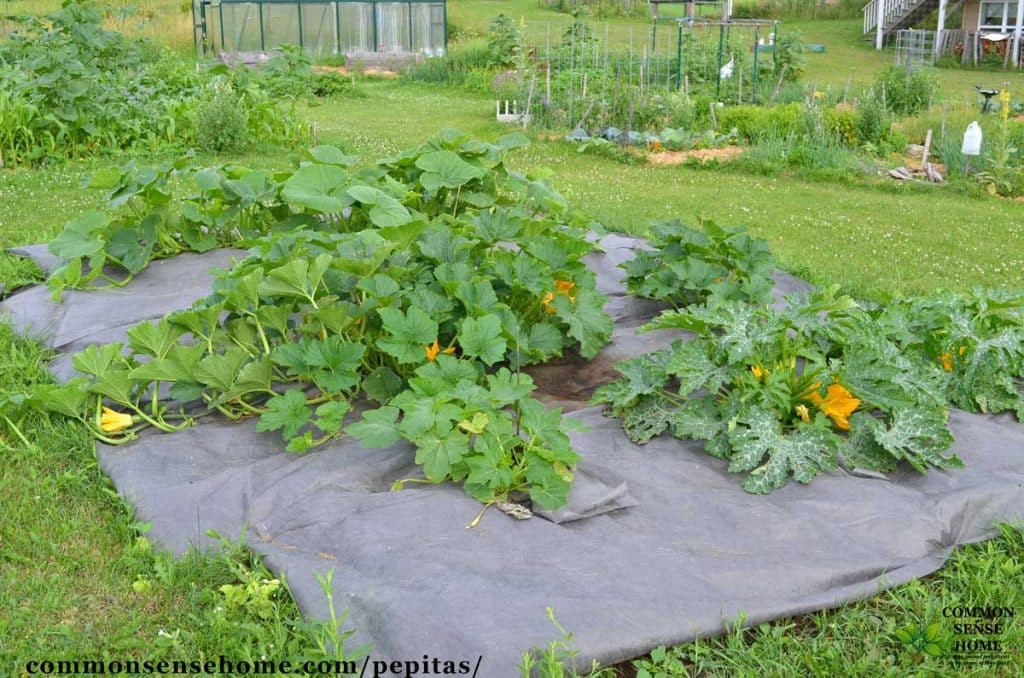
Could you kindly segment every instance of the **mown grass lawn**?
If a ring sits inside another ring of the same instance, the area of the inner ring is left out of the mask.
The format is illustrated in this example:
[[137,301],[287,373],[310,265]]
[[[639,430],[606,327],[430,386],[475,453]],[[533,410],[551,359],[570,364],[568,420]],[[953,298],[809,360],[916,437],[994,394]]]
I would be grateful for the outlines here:
[[[290,597],[278,596],[266,616],[251,608],[229,609],[217,588],[267,577],[237,548],[212,556],[176,560],[152,548],[98,466],[85,431],[41,416],[0,418],[0,673],[7,675],[16,659],[71,657],[201,658],[225,653],[236,658],[292,655],[323,641],[324,628],[302,624]],[[517,168],[551,166],[558,188],[612,229],[641,234],[650,219],[678,217],[691,222],[703,217],[747,226],[770,241],[785,266],[818,282],[832,281],[859,293],[914,292],[979,285],[1024,286],[1024,204],[962,194],[939,188],[896,186],[867,179],[838,184],[790,176],[767,177],[724,170],[633,166],[579,154],[567,144],[539,140],[515,160]],[[1014,619],[1002,637],[1006,664],[970,668],[915,653],[895,638],[896,630],[939,622],[943,606],[1000,604],[1024,614],[1024,529],[1005,526],[1000,538],[958,550],[940,573],[855,604],[679,647],[659,661],[666,675],[941,675],[1012,676],[1024,673],[1024,625]],[[493,122],[492,103],[478,96],[390,82],[362,83],[363,98],[330,100],[303,113],[316,121],[321,143],[335,143],[369,160],[420,142],[446,125],[492,137],[505,131]],[[46,241],[81,210],[101,205],[101,196],[81,187],[81,180],[96,168],[119,159],[73,163],[63,168],[0,171],[0,247]],[[809,58],[808,76],[841,88],[849,75],[864,83],[888,59],[859,44],[859,21],[798,25],[809,42],[828,42],[829,52]],[[8,326],[0,323],[0,394],[50,378],[42,367],[48,356],[36,343],[14,337]],[[475,22],[511,7],[552,15],[532,2],[453,2]],[[234,159],[253,166],[281,167],[293,160],[290,153],[265,149]],[[973,73],[943,76],[947,92],[970,86]],[[847,70],[827,66],[831,62],[855,64]]]

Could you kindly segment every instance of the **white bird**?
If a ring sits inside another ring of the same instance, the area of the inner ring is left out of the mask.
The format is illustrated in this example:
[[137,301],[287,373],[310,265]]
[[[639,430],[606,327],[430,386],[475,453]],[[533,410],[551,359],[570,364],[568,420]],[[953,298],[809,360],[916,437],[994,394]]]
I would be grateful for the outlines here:
[[729,62],[722,66],[720,70],[720,79],[730,79],[733,73],[734,63],[734,58],[731,58]]

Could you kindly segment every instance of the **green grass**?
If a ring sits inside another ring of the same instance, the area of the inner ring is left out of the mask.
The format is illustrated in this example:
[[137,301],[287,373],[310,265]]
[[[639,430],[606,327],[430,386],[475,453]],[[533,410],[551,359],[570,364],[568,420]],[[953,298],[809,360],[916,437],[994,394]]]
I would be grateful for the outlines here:
[[[98,467],[86,432],[42,417],[13,413],[0,420],[0,508],[0,673],[15,659],[47,656],[173,658],[231,654],[237,658],[294,652],[316,645],[324,629],[303,625],[289,596],[278,594],[266,618],[253,606],[228,611],[218,587],[267,575],[239,548],[177,560],[152,549]],[[649,219],[678,216],[692,222],[703,216],[747,227],[769,239],[785,266],[818,281],[835,281],[854,291],[891,290],[912,292],[983,285],[1024,286],[1024,230],[1020,203],[966,195],[941,188],[903,186],[865,179],[837,185],[793,176],[764,177],[732,171],[630,166],[579,154],[566,144],[538,141],[514,160],[516,168],[547,166],[555,170],[555,183],[574,204],[585,208],[613,229],[641,234]],[[689,673],[701,669],[707,675],[944,675],[950,665],[915,655],[893,638],[895,629],[928,621],[946,604],[1010,605],[1024,612],[1024,531],[1007,527],[1001,538],[957,551],[949,565],[936,575],[859,603],[683,646],[674,653]],[[303,113],[317,121],[320,139],[372,160],[423,140],[444,126],[453,126],[491,138],[508,130],[493,122],[493,103],[484,98],[434,88],[367,81],[364,99],[335,99]],[[100,206],[102,196],[79,185],[84,176],[116,159],[107,158],[36,170],[0,171],[0,247],[48,240],[83,209]],[[866,83],[887,59],[859,43],[857,22],[801,23],[808,41],[828,41],[829,53],[809,56],[809,72],[840,87],[850,73]],[[49,378],[41,367],[48,356],[36,343],[15,338],[7,325],[0,324],[0,394]],[[489,17],[492,8],[532,8],[532,16],[551,14],[532,3],[454,1],[451,8],[472,7],[465,16]],[[256,167],[282,167],[291,161],[288,153],[256,148],[239,161]],[[1021,673],[1022,625],[1015,620],[1004,638],[1014,662],[1004,675]],[[0,276],[9,282],[27,272],[0,259]],[[828,67],[828,57],[852,67]],[[953,89],[964,83],[943,76]],[[976,675],[999,675],[989,667]]]
[[[282,589],[261,600],[231,605],[219,587],[258,583],[273,576],[241,548],[230,544],[204,555],[192,551],[179,560],[153,547],[143,535],[148,526],[137,523],[96,463],[91,437],[85,429],[60,419],[0,409],[0,506],[4,507],[0,528],[0,675],[15,675],[16,660],[101,659],[202,660],[222,654],[239,660],[267,655],[282,659],[305,654],[317,657],[325,637],[332,637],[328,625],[303,623],[290,596]],[[0,394],[17,392],[32,384],[51,381],[43,365],[50,356],[37,343],[14,336],[9,325],[0,322]]]

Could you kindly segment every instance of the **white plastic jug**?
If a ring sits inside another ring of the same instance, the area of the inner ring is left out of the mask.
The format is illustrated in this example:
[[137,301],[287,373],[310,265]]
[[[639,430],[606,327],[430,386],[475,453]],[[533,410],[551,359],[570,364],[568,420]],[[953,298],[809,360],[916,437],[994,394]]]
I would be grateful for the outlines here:
[[965,132],[961,150],[963,155],[970,156],[976,156],[980,155],[981,145],[983,136],[982,131],[977,121],[972,121]]

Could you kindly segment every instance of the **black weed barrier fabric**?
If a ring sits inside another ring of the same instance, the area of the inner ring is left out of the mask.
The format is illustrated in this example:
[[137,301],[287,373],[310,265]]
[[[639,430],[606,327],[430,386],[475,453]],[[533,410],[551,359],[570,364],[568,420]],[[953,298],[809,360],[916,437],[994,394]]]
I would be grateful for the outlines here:
[[[1011,419],[952,411],[953,451],[964,461],[965,469],[920,474],[910,469],[887,475],[840,471],[763,496],[746,494],[724,461],[704,455],[700,443],[661,437],[639,447],[628,440],[617,421],[584,404],[595,386],[613,376],[612,364],[680,337],[665,332],[634,336],[632,331],[658,311],[657,305],[625,296],[617,263],[630,256],[640,242],[611,235],[602,242],[607,253],[589,256],[617,325],[614,341],[592,362],[565,360],[531,370],[546,400],[563,406],[591,428],[572,437],[582,457],[568,507],[523,521],[489,510],[476,528],[466,529],[481,507],[456,486],[414,484],[399,492],[389,491],[394,480],[420,475],[410,446],[371,450],[345,439],[300,457],[285,452],[277,434],[255,432],[255,422],[211,421],[176,434],[152,434],[122,447],[97,446],[100,464],[163,545],[180,553],[192,544],[209,544],[208,528],[230,537],[244,533],[248,544],[287,579],[303,614],[326,618],[327,604],[315,575],[333,569],[335,606],[348,609],[357,642],[372,642],[374,660],[422,660],[423,656],[480,662],[479,676],[512,676],[524,650],[546,645],[559,634],[546,617],[547,606],[575,636],[579,665],[610,664],[667,645],[719,632],[742,614],[750,624],[842,605],[939,569],[954,546],[991,537],[994,521],[1024,521],[1024,427]],[[61,351],[78,350],[86,343],[119,339],[130,323],[185,307],[207,291],[210,267],[225,265],[236,252],[212,252],[153,264],[122,290],[67,294],[62,305],[53,304],[44,288],[27,289],[0,304],[18,330],[39,337]],[[804,282],[779,272],[777,293],[807,289]],[[58,360],[58,376],[68,377],[68,363]]]

